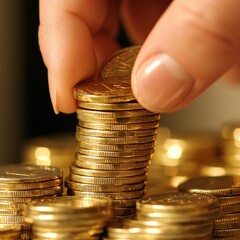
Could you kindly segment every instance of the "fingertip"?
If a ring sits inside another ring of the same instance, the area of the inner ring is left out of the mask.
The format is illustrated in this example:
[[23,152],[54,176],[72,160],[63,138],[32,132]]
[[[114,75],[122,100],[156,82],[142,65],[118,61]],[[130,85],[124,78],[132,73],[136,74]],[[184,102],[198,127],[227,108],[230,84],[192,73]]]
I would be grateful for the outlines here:
[[169,112],[173,110],[185,97],[187,95],[194,85],[194,80],[190,74],[171,57],[165,54],[157,54],[146,60],[134,73],[132,80],[133,91],[137,100],[146,108],[152,111],[157,112]]

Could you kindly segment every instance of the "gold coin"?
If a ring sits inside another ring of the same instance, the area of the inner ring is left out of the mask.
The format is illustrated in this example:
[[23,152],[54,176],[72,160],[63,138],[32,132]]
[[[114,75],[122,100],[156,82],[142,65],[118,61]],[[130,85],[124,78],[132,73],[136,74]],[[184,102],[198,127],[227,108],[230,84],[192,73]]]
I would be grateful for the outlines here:
[[142,156],[151,155],[152,154],[154,150],[152,149],[147,149],[132,151],[126,151],[122,152],[118,151],[102,151],[86,149],[79,147],[77,149],[78,152],[86,155],[104,157],[138,157]]
[[149,161],[151,158],[151,154],[143,156],[135,157],[123,157],[119,158],[115,157],[108,157],[96,156],[81,154],[80,152],[76,152],[75,155],[75,162],[78,161],[83,161],[96,163],[113,164],[130,163],[135,163],[145,161]]
[[9,216],[10,215],[14,215],[14,216],[18,215],[22,215],[23,211],[23,209],[15,209],[17,210],[13,209],[0,209],[0,214],[1,216],[8,215]]
[[94,110],[109,111],[107,110],[114,111],[119,111],[126,110],[124,111],[132,110],[143,109],[143,108],[137,101],[133,101],[124,103],[101,103],[89,102],[77,101],[78,103],[78,107],[88,109]]
[[119,131],[138,130],[155,129],[159,127],[159,120],[155,121],[148,122],[142,123],[137,123],[139,124],[134,123],[130,124],[114,124],[95,122],[88,122],[79,120],[78,122],[80,126],[87,128],[99,130],[111,130]]
[[135,98],[132,92],[130,79],[128,78],[96,78],[91,80],[83,81],[79,82],[74,89],[74,97],[79,101],[89,102],[106,103],[110,103],[129,102],[135,100]]
[[82,135],[100,137],[106,137],[111,138],[111,137],[115,138],[120,137],[137,137],[148,136],[157,134],[157,128],[142,130],[135,130],[117,131],[111,130],[113,131],[107,130],[91,129],[78,126],[77,125],[76,131],[76,135]]
[[215,177],[198,177],[190,179],[182,183],[178,186],[179,191],[191,192],[194,193],[204,193],[213,195],[218,197],[219,196],[227,196],[240,195],[240,177],[238,176],[219,176]]
[[240,222],[240,213],[232,213],[230,214],[225,214],[219,218],[215,220],[216,223],[231,222],[237,221]]
[[71,173],[87,176],[94,177],[102,177],[111,178],[116,177],[114,178],[123,177],[127,177],[145,174],[147,171],[147,169],[145,168],[133,169],[127,171],[121,170],[114,170],[116,171],[108,170],[100,170],[90,169],[80,168],[73,165],[71,165],[70,169]]
[[130,163],[122,163],[118,164],[106,163],[97,163],[93,161],[93,162],[77,160],[75,160],[74,164],[78,167],[90,169],[101,170],[109,170],[113,171],[118,170],[128,170],[141,168],[148,167],[149,165],[149,161],[136,162]]
[[212,209],[219,208],[218,200],[213,196],[205,194],[183,193],[166,193],[164,194],[160,194],[151,196],[147,196],[137,202],[137,209],[140,211],[151,211],[165,213],[183,213],[192,212],[201,209],[201,213],[206,208],[208,212]]
[[49,195],[62,194],[62,186],[57,186],[55,187],[48,188],[42,189],[37,189],[23,190],[19,191],[9,190],[0,190],[0,197],[2,197],[9,198],[7,197],[13,198],[17,198],[32,197],[47,196]]
[[[160,119],[160,115],[159,114],[155,114],[144,116],[134,117],[116,118],[101,118],[90,116],[92,117],[78,114],[77,117],[80,121],[88,122],[101,123],[110,124],[108,123],[115,124],[123,124],[142,123],[146,123],[150,122],[157,121]],[[80,127],[81,126],[81,122],[79,122]]]
[[61,185],[63,181],[62,178],[58,178],[60,179],[56,179],[47,181],[36,182],[24,183],[17,184],[11,183],[0,183],[0,189],[3,190],[18,190],[16,191],[25,190],[38,189],[54,187]]
[[235,214],[226,214],[219,218],[214,221],[214,229],[240,229],[240,216],[237,216],[235,215],[237,214],[239,215],[239,213],[233,213]]
[[240,203],[236,204],[231,204],[225,205],[221,205],[221,209],[223,213],[224,214],[229,213],[233,213],[240,212]]
[[123,192],[140,190],[144,189],[145,183],[140,183],[125,185],[120,185],[117,187],[114,185],[97,185],[91,184],[79,183],[67,180],[66,181],[66,185],[69,189],[86,192],[104,192],[108,193],[117,192]]
[[119,78],[126,77],[130,78],[133,65],[137,56],[139,51],[140,51],[141,46],[131,46],[133,47],[128,47],[120,50],[111,55],[110,57],[105,60],[100,69],[100,76],[110,78],[115,77]]
[[154,148],[155,146],[155,141],[138,144],[99,144],[91,143],[83,141],[79,141],[78,143],[78,147],[87,149],[105,151],[132,151],[137,150]]
[[25,212],[26,214],[30,214],[33,212],[38,212],[39,214],[43,213],[62,214],[73,214],[77,213],[77,214],[94,212],[102,210],[111,209],[112,205],[112,200],[109,198],[105,197],[101,197],[97,198],[82,194],[77,197],[71,196],[61,196],[51,200],[47,201],[36,201],[32,202],[25,207]]
[[214,229],[212,235],[215,237],[239,237],[240,235],[240,229]]
[[58,179],[62,177],[62,170],[59,168],[52,167],[48,166],[42,166],[26,164],[13,164],[11,165],[5,165],[0,167],[0,182],[3,183],[18,183],[35,182],[50,181],[48,180]]
[[123,216],[136,214],[136,208],[134,207],[130,207],[126,208],[114,208],[113,211],[114,216],[118,215],[119,216]]
[[47,199],[45,200],[49,199],[54,198],[58,195],[56,194],[54,195],[44,196],[28,197],[8,197],[0,196],[0,200],[1,204],[5,203],[5,204],[9,203],[7,204],[23,204],[28,203],[32,201],[42,199],[40,200]]
[[147,136],[139,137],[124,137],[112,138],[98,137],[82,135],[76,135],[76,139],[81,142],[92,144],[104,144],[108,145],[115,144],[113,145],[122,144],[135,144],[151,142],[155,140],[156,140],[156,135]]
[[24,222],[23,220],[23,216],[17,215],[18,216],[10,215],[8,216],[0,215],[0,224],[20,224]]
[[239,196],[230,196],[228,197],[218,197],[219,204],[222,205],[227,205],[231,204],[229,205],[236,204],[240,204],[240,200]]
[[106,118],[123,118],[138,117],[150,115],[157,114],[144,109],[137,110],[119,111],[103,111],[91,110],[80,108],[78,108],[76,112],[77,112],[78,115],[80,115],[97,118],[103,119]]
[[128,177],[116,178],[111,178],[101,177],[103,178],[97,177],[99,178],[89,176],[85,176],[72,173],[70,173],[69,176],[69,180],[82,183],[91,184],[98,184],[103,185],[108,184],[119,185],[132,184],[136,183],[145,182],[147,179],[147,175],[145,174],[137,176]]
[[84,192],[71,189],[68,189],[68,193],[71,195],[76,195],[81,194],[79,195],[83,194],[95,197],[100,197],[105,196],[103,197],[108,197],[114,200],[118,200],[125,199],[125,200],[130,199],[140,198],[143,197],[144,193],[144,190],[133,191],[125,192],[106,193],[98,192]]

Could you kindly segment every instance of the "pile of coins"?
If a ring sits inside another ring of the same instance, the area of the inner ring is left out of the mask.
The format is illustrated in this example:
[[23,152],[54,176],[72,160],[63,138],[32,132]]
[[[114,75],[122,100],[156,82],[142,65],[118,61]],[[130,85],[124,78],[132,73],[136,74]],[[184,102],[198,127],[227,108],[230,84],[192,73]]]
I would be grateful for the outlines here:
[[83,196],[63,196],[47,201],[35,201],[25,206],[24,217],[25,222],[32,224],[33,239],[44,240],[48,239],[67,240],[65,239],[77,240],[90,239],[88,240],[100,239],[100,236],[103,234],[104,228],[112,217],[112,201],[110,198],[100,197],[95,198],[81,195]]
[[78,143],[74,163],[71,165],[69,177],[66,181],[69,195],[88,194],[94,196],[106,196],[113,199],[114,213],[115,222],[121,222],[124,217],[136,214],[136,201],[144,196],[145,182],[147,179],[147,171],[154,148],[160,115],[144,109],[134,98],[131,88],[130,77],[123,76],[113,77],[102,77],[79,83],[74,90],[74,95],[78,102],[77,116],[78,122],[76,133],[76,138]]
[[210,239],[212,235],[213,225],[214,220],[219,216],[220,208],[217,199],[211,195],[186,193],[167,193],[158,195],[148,196],[143,198],[137,202],[137,212],[136,219],[125,220],[123,228],[115,228],[109,227],[107,230],[108,238],[109,240],[122,239],[148,239],[175,240]]
[[182,183],[178,187],[179,191],[189,192],[194,193],[202,193],[209,194],[216,197],[218,200],[221,208],[222,214],[220,217],[215,220],[214,224],[213,237],[226,237],[223,239],[231,239],[230,237],[240,237],[240,176],[228,176],[208,177],[199,177],[190,179]]
[[0,226],[3,233],[3,229],[9,230],[15,224],[15,229],[21,227],[21,239],[31,239],[31,225],[25,223],[23,217],[23,213],[24,205],[28,203],[37,199],[50,198],[57,196],[62,194],[62,185],[63,181],[62,176],[62,172],[59,168],[30,165],[25,165],[17,164],[13,165],[6,165],[0,167]]

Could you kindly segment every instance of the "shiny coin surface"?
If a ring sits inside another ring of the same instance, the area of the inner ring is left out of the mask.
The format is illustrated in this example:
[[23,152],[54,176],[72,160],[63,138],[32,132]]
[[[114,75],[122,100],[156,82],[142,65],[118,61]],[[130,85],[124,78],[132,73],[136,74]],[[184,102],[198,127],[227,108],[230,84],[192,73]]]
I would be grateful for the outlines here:
[[130,78],[133,65],[138,54],[140,50],[141,46],[132,46],[120,50],[111,55],[110,57],[106,59],[102,66],[100,70],[100,76],[103,77],[109,77],[107,78],[117,77],[119,78],[126,77]]
[[81,101],[92,102],[111,103],[128,102],[134,100],[135,100],[135,98],[132,92],[131,87],[130,79],[128,78],[98,78],[86,81],[82,81],[78,83],[74,90],[74,95],[77,100]]
[[116,186],[110,185],[99,185],[91,184],[79,183],[67,180],[66,179],[66,184],[68,188],[79,191],[88,192],[104,192],[108,193],[115,192],[123,192],[140,190],[144,189],[145,183],[140,183],[124,185],[119,185],[116,190]]
[[113,170],[111,171],[118,170],[122,170],[126,171],[127,170],[143,168],[149,166],[149,161],[147,161],[128,163],[115,164],[107,163],[100,163],[85,161],[75,160],[75,165],[82,168],[100,170],[108,170],[106,171]]
[[117,157],[115,158],[122,157],[139,157],[143,156],[150,155],[154,152],[154,149],[145,149],[141,150],[127,151],[102,151],[96,150],[86,149],[79,147],[77,147],[77,151],[82,154],[93,156],[110,157]]
[[63,181],[62,178],[58,178],[60,179],[48,180],[50,181],[31,182],[23,183],[19,184],[9,183],[0,183],[0,189],[3,190],[9,190],[14,191],[14,190],[18,191],[25,190],[32,190],[42,188],[46,188],[55,187],[61,185]]
[[77,125],[76,134],[78,135],[82,135],[98,137],[109,137],[107,138],[114,137],[112,138],[121,137],[137,137],[148,136],[153,135],[157,133],[157,128],[142,130],[137,130],[119,131],[109,130],[91,129],[78,126]]
[[119,111],[105,111],[91,110],[80,108],[78,108],[76,112],[77,112],[78,115],[80,115],[92,117],[97,117],[101,119],[107,118],[122,118],[137,117],[150,115],[157,114],[144,109],[137,110]]
[[139,157],[133,156],[125,157],[121,156],[120,158],[116,157],[111,157],[105,156],[107,157],[101,156],[95,156],[90,154],[88,155],[83,154],[79,152],[76,152],[75,155],[75,162],[78,161],[83,161],[96,163],[111,164],[131,163],[135,163],[145,161],[149,161],[151,158],[151,154],[147,154],[143,156],[137,156]]
[[[160,119],[160,115],[159,114],[155,114],[144,116],[134,117],[116,118],[103,118],[99,119],[98,117],[92,117],[79,114],[77,116],[80,121],[91,122],[97,123],[96,122],[108,124],[127,124],[142,123],[146,123],[150,122],[157,121]],[[79,125],[81,125],[81,124],[79,121]]]
[[77,182],[91,184],[98,184],[103,185],[108,184],[119,185],[132,184],[136,183],[145,182],[147,179],[147,175],[145,174],[137,176],[127,177],[116,178],[102,177],[103,178],[97,177],[99,178],[89,176],[85,176],[72,173],[70,173],[69,176],[69,180],[71,180]]
[[156,139],[156,135],[147,136],[139,137],[125,137],[111,138],[97,137],[81,135],[77,135],[76,137],[79,142],[83,141],[83,142],[91,144],[91,143],[96,144],[104,144],[108,145],[115,144],[133,144],[151,142],[155,140]]
[[221,176],[217,177],[199,177],[190,179],[185,182],[181,183],[178,187],[179,191],[182,191],[196,193],[203,193],[210,194],[216,196],[227,196],[240,195],[240,177],[238,176]]
[[112,111],[132,110],[143,109],[143,108],[138,102],[134,101],[123,103],[102,103],[88,102],[78,101],[78,107],[83,108],[94,110],[98,110],[105,111],[109,110]]
[[213,209],[219,207],[218,200],[214,197],[210,195],[205,194],[177,193],[165,193],[167,194],[162,194],[150,196],[145,197],[137,202],[137,209],[141,211],[156,211],[154,212],[160,211],[161,213],[166,212],[170,212],[175,213],[180,212],[195,211],[199,209],[207,208],[208,210]]
[[144,143],[138,144],[139,143],[131,144],[107,144],[91,143],[83,141],[79,141],[78,143],[78,147],[86,149],[104,151],[129,151],[149,149],[153,149],[155,146],[155,141],[152,141]]
[[3,183],[14,183],[33,182],[46,181],[61,178],[62,176],[62,172],[63,171],[58,168],[47,166],[43,166],[24,164],[12,164],[14,165],[9,165],[1,166],[0,169],[0,182]]
[[73,165],[71,165],[70,169],[71,173],[77,174],[85,176],[98,177],[104,177],[108,178],[119,177],[128,177],[142,175],[146,173],[146,168],[132,169],[127,171],[121,170],[117,170],[113,171],[109,170],[100,170],[81,168],[77,167]]
[[94,129],[99,130],[97,129],[104,130],[112,130],[119,131],[134,130],[149,129],[158,128],[159,126],[159,120],[149,122],[141,123],[135,124],[137,123],[131,124],[113,124],[98,122],[100,121],[95,122],[91,122],[83,121],[79,120],[78,122],[80,126],[87,128]]

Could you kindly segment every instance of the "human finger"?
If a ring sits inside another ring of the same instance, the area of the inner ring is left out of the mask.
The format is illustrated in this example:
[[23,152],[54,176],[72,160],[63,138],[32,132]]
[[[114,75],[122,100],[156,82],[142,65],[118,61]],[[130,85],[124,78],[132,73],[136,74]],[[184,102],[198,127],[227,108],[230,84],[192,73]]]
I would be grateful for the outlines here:
[[240,8],[240,2],[236,0],[229,1],[225,0],[197,0],[193,1],[181,0],[175,0],[172,3],[156,24],[152,31],[145,42],[136,60],[132,73],[132,83],[133,91],[138,101],[144,106],[150,110],[160,112],[169,112],[178,110],[188,105],[215,81],[235,65],[239,58],[240,22],[240,17],[238,9]]
[[48,71],[49,87],[51,99],[55,112],[60,112],[70,113],[75,111],[76,107],[76,103],[73,97],[72,90],[76,83],[84,79],[87,79],[91,77],[95,74],[97,65],[97,60],[94,49],[94,44],[99,41],[93,41],[93,37],[101,28],[107,15],[108,7],[108,1],[106,0],[97,1],[77,0],[66,1],[64,0],[40,0],[40,15],[39,38],[40,49],[43,57],[44,63],[46,64]]

